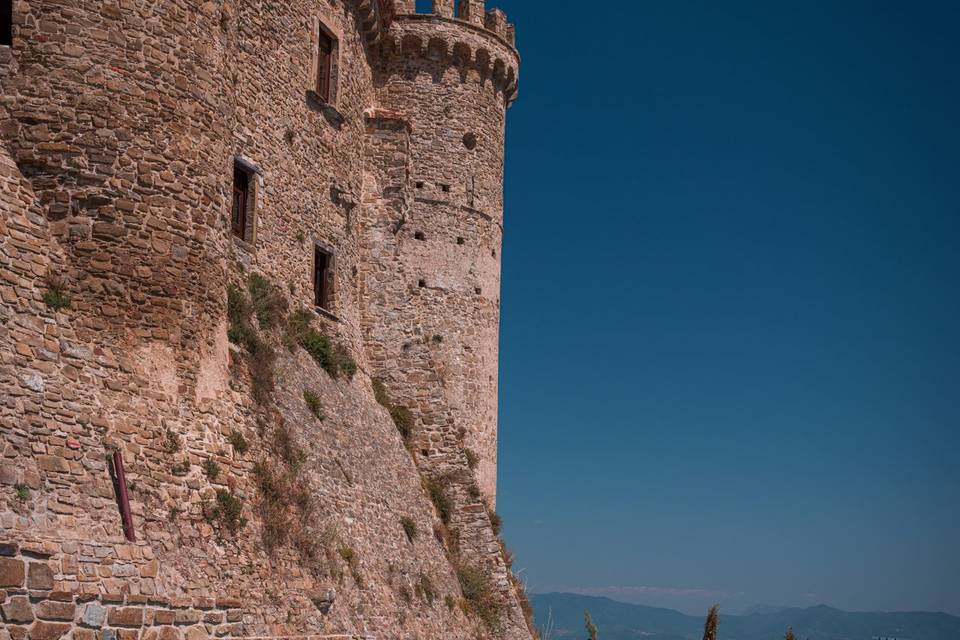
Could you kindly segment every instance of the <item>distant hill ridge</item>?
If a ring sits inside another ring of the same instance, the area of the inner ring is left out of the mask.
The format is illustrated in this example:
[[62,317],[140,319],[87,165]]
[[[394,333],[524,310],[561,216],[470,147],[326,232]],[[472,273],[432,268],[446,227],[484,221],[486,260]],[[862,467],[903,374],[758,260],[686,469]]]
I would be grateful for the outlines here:
[[[912,612],[892,613],[846,612],[823,605],[802,609],[798,608],[778,609],[764,607],[761,612],[741,616],[721,614],[719,640],[780,640],[791,625],[799,640],[875,640],[880,637],[901,640],[960,640],[960,618],[943,613]],[[702,640],[704,617],[689,616],[674,610],[623,603],[606,598],[564,593],[550,593],[533,595],[537,626],[543,629],[547,623],[548,615],[552,617],[553,632],[546,640],[583,640],[584,636],[583,611],[589,609],[598,628],[600,640]]]

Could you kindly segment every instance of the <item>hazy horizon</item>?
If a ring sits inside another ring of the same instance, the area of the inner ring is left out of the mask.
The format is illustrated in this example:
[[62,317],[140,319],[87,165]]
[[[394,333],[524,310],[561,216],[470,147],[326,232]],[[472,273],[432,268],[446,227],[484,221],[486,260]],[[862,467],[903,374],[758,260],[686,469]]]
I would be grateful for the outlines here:
[[696,612],[717,601],[732,611],[761,603],[800,607],[823,603],[843,610],[960,612],[960,485],[955,457],[960,447],[960,93],[958,3],[826,2],[780,5],[757,1],[588,4],[570,1],[497,0],[515,25],[523,62],[520,94],[508,117],[502,309],[498,507],[517,568],[534,591],[584,590]]

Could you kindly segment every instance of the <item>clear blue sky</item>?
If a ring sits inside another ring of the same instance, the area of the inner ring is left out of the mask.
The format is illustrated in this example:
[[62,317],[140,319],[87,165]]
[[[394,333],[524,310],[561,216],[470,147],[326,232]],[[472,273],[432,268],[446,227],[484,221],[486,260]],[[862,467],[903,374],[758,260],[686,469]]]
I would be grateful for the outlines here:
[[940,610],[960,614],[960,5],[956,2],[690,0],[611,2],[499,0],[517,28],[523,63],[520,97],[508,116],[506,233],[503,259],[499,507],[517,564],[534,591],[569,589],[700,612],[717,600],[731,612],[754,604],[834,606],[861,610]]

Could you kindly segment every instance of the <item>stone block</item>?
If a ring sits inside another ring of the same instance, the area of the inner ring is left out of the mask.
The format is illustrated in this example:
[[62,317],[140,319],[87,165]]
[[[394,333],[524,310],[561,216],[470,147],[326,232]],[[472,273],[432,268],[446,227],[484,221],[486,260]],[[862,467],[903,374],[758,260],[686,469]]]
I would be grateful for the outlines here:
[[30,640],[58,640],[69,632],[72,627],[70,624],[54,622],[39,621],[38,619],[30,628],[28,636]]
[[75,615],[76,607],[72,602],[60,602],[52,600],[46,600],[39,603],[35,608],[35,615],[41,619],[72,621]]
[[174,612],[169,610],[156,610],[154,618],[154,624],[160,625],[173,624],[176,622],[176,616]]
[[0,587],[22,587],[25,575],[24,568],[24,563],[20,560],[4,557],[0,557]]
[[186,629],[185,636],[185,640],[207,640],[209,635],[204,625],[195,625]]
[[33,611],[28,596],[13,596],[10,601],[2,605],[3,618],[6,622],[17,623],[28,623],[34,620]]
[[99,602],[90,602],[85,607],[81,619],[81,623],[89,627],[99,628],[103,626],[106,618],[106,610]]
[[53,577],[53,573],[48,564],[37,562],[30,562],[28,570],[28,588],[32,589],[47,590],[53,589],[54,584]]
[[144,610],[140,607],[111,607],[108,611],[107,621],[110,626],[135,627],[143,626]]
[[18,550],[18,544],[11,542],[0,543],[0,556],[12,557],[16,555]]

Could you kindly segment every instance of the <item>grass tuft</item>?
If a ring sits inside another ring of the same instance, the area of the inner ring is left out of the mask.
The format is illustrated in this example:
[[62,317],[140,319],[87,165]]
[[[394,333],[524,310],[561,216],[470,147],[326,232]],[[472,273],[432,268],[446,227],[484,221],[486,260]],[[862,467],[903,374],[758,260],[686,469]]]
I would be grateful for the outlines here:
[[229,440],[235,452],[242,455],[248,451],[249,447],[248,443],[242,433],[234,429],[229,436]]
[[351,380],[357,371],[357,366],[346,347],[340,343],[334,344],[330,338],[312,327],[312,314],[306,310],[300,310],[293,313],[288,317],[284,343],[291,349],[298,345],[305,349],[312,358],[332,377],[336,379],[342,375]]
[[71,298],[67,292],[67,288],[65,283],[62,279],[55,277],[49,277],[46,282],[47,289],[42,296],[42,301],[50,308],[56,310],[60,310],[71,307]]
[[310,390],[305,390],[303,393],[304,400],[309,410],[315,417],[321,421],[325,421],[325,415],[323,411],[323,406],[322,401],[318,394]]
[[437,478],[429,478],[424,481],[424,486],[431,501],[436,509],[441,521],[444,525],[449,524],[450,519],[453,511],[454,505],[445,486],[444,482]]
[[248,281],[248,290],[251,298],[253,311],[256,315],[260,329],[266,331],[272,329],[280,320],[287,311],[288,305],[286,298],[278,288],[260,274],[251,274]]
[[213,510],[213,515],[231,535],[235,535],[247,524],[247,520],[242,516],[243,506],[243,502],[227,489],[221,489],[216,492],[216,505]]
[[457,575],[465,601],[467,611],[479,618],[493,633],[498,633],[501,628],[501,605],[494,588],[492,580],[486,571],[476,565],[460,565],[457,569]]
[[416,524],[410,517],[402,517],[400,520],[401,525],[408,540],[413,543],[417,536],[418,532]]

